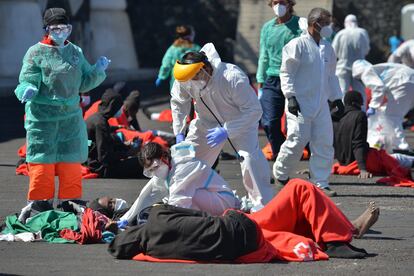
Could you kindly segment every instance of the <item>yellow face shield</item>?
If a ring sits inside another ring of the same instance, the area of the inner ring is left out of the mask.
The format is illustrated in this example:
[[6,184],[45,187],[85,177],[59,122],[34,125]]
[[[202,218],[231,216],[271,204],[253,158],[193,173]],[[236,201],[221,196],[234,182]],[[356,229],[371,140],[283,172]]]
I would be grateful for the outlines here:
[[180,82],[185,82],[191,80],[201,69],[204,65],[204,63],[203,62],[199,62],[191,64],[185,64],[181,63],[177,60],[176,62],[173,69],[173,74],[175,79]]

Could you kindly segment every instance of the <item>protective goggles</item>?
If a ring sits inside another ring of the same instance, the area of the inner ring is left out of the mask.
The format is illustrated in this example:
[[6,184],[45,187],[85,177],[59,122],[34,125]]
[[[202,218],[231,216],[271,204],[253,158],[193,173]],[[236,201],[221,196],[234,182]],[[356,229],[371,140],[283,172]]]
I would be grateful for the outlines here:
[[175,79],[180,82],[185,82],[190,80],[193,79],[205,64],[206,61],[208,61],[206,56],[203,54],[199,53],[199,56],[196,58],[191,60],[187,59],[182,59],[184,60],[180,61],[177,60],[174,66],[173,70],[173,74]]
[[63,32],[63,33],[67,33],[72,31],[72,25],[70,24],[61,24],[57,25],[51,25],[46,27],[46,30],[54,33],[59,34]]
[[162,161],[159,159],[155,159],[151,165],[148,168],[144,168],[143,173],[143,175],[147,177],[148,178],[152,178],[154,176],[154,172],[160,167]]

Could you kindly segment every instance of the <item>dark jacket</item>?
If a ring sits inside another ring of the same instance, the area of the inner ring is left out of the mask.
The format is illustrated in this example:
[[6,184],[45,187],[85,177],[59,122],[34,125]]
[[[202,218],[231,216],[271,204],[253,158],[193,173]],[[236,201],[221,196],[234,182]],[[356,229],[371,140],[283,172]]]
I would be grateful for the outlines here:
[[114,257],[122,259],[129,259],[140,253],[160,258],[206,261],[218,260],[229,261],[246,254],[254,251],[258,248],[257,241],[257,233],[256,224],[243,214],[233,210],[228,211],[224,216],[211,216],[204,212],[162,204],[152,207],[147,221],[144,225],[131,227],[116,236],[109,246],[108,250]]
[[360,170],[366,170],[366,157],[369,149],[369,145],[367,142],[368,123],[366,114],[356,107],[346,105],[344,115],[338,122],[334,122],[334,139],[335,157],[341,165],[345,166],[356,160]]
[[89,148],[88,161],[88,165],[92,171],[97,173],[102,177],[106,176],[108,167],[121,159],[126,157],[127,147],[122,144],[114,135],[114,129],[108,123],[108,119],[114,116],[118,110],[122,107],[123,102],[121,97],[118,93],[108,90],[102,96],[98,111],[86,120],[88,139],[92,141],[92,144]]

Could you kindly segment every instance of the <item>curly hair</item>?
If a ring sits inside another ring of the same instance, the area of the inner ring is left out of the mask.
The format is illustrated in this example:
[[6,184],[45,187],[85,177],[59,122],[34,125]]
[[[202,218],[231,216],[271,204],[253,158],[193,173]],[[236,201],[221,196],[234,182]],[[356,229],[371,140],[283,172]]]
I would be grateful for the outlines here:
[[169,160],[170,160],[170,155],[168,149],[164,149],[162,146],[157,143],[151,142],[149,142],[143,146],[138,156],[139,161],[142,166],[145,167],[152,163],[154,159],[160,159],[165,158]]

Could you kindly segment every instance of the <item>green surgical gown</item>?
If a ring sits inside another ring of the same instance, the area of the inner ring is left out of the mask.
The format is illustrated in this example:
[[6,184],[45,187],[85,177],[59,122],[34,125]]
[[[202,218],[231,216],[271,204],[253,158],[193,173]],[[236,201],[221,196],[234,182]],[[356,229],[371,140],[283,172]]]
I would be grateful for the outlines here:
[[79,47],[69,42],[68,44],[61,48],[40,43],[30,47],[25,56],[19,78],[19,84],[15,90],[16,98],[21,99],[27,87],[33,87],[38,89],[36,95],[25,104],[26,119],[25,123],[27,146],[27,154],[26,161],[32,163],[55,163],[60,162],[81,163],[87,160],[87,136],[86,127],[79,104],[79,93],[88,91],[100,85],[106,77],[105,72],[88,63]]

